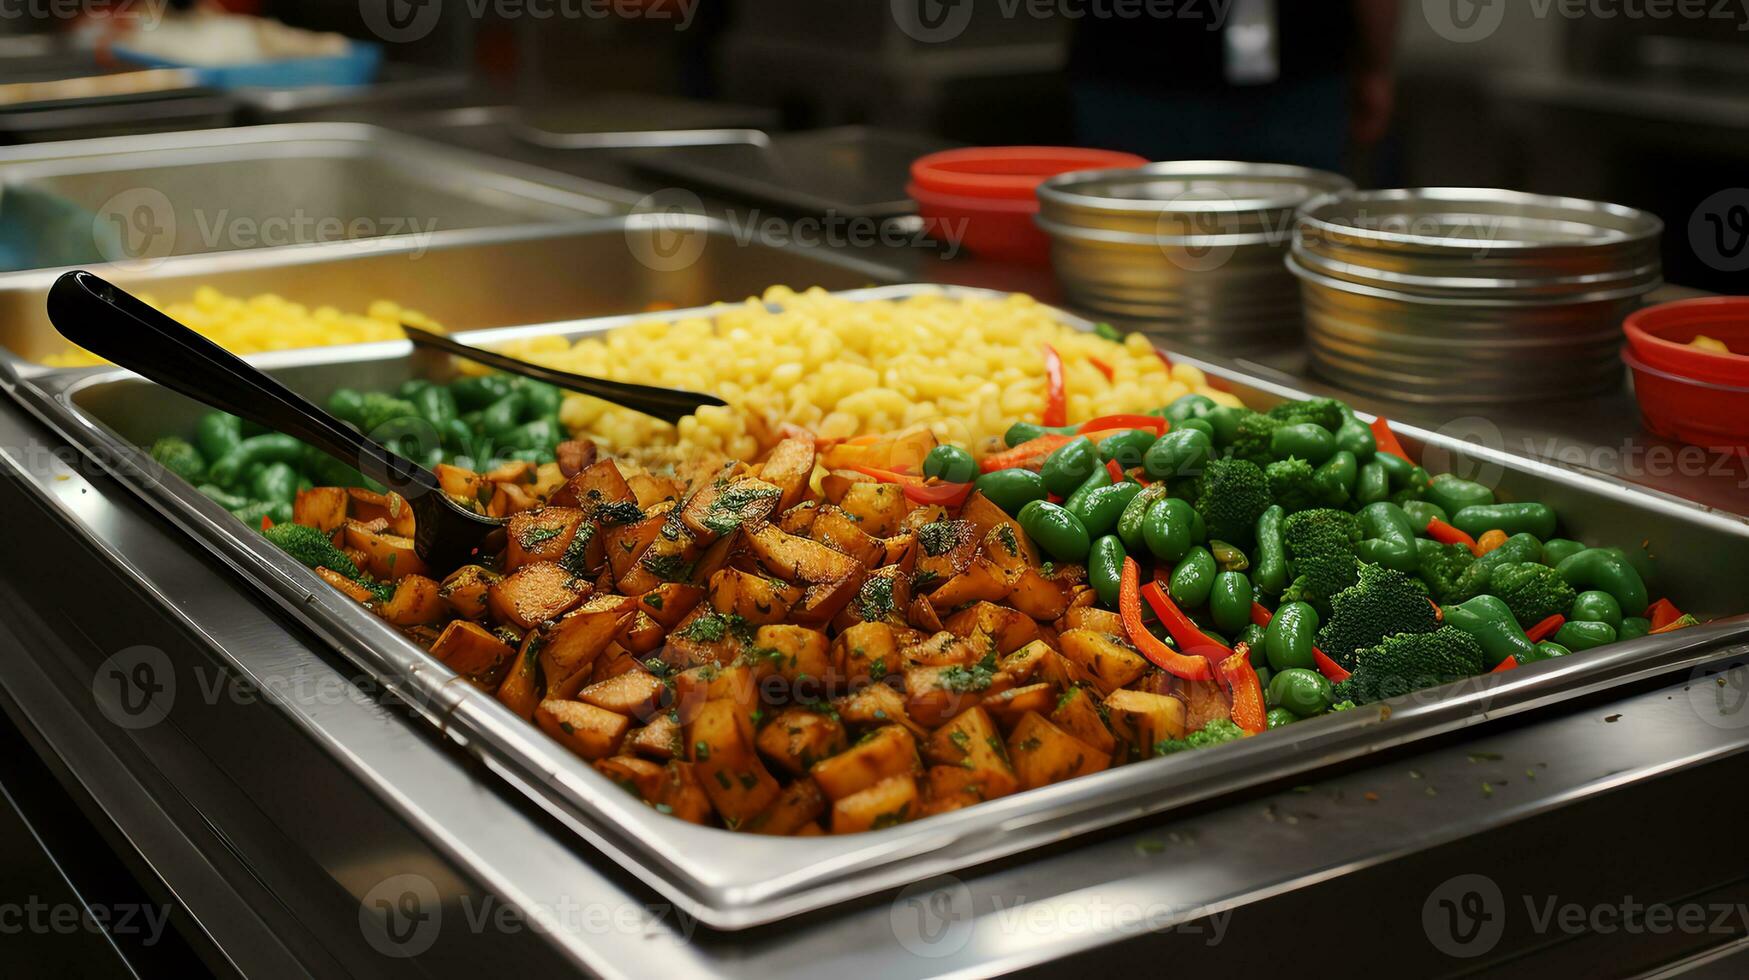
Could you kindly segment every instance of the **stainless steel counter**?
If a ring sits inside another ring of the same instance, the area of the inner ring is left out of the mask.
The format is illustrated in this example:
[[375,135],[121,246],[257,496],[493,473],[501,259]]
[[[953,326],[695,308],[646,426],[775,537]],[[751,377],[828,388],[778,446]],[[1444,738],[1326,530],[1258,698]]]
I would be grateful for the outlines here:
[[[475,976],[580,971],[611,976],[977,976],[1029,968],[1242,974],[1282,965],[1319,975],[1382,963],[1411,977],[1468,973],[1625,975],[1715,965],[1745,942],[1749,863],[1732,845],[1749,784],[1749,668],[1684,671],[1506,721],[1487,718],[1426,748],[1382,752],[1301,786],[1272,786],[1171,819],[1146,818],[961,873],[749,931],[719,934],[672,910],[518,794],[499,785],[467,750],[435,737],[313,634],[238,588],[236,572],[188,545],[179,531],[8,402],[0,402],[0,568],[0,705],[210,970],[227,975]],[[1525,436],[1591,452],[1636,436],[1609,401],[1507,417],[1498,425],[1509,451]],[[1035,272],[933,260],[900,250],[928,278],[1053,293]],[[1645,476],[1634,481],[1744,514],[1743,491],[1730,475]],[[1624,928],[1610,910],[1668,901],[1690,925]],[[1247,369],[1294,370],[1282,353]],[[451,832],[426,837],[413,819]],[[1400,414],[1437,427],[1453,420]]]

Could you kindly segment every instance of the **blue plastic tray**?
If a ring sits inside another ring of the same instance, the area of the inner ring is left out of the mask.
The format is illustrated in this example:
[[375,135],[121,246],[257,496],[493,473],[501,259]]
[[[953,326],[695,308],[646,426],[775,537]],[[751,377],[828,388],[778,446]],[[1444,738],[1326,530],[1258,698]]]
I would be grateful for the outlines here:
[[190,64],[132,50],[122,45],[116,45],[111,49],[117,58],[145,66],[186,69],[196,74],[200,85],[218,89],[311,87],[316,86],[360,86],[368,84],[374,79],[382,58],[382,48],[374,43],[349,40],[349,49],[344,55],[283,59],[218,66]]

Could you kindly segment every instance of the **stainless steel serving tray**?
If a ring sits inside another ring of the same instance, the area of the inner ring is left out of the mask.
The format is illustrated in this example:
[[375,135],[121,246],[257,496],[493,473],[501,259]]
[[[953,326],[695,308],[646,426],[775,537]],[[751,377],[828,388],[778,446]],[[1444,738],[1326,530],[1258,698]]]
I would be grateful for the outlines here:
[[[1303,723],[1240,743],[1119,768],[885,830],[839,838],[766,838],[698,827],[658,814],[616,787],[493,699],[464,682],[362,607],[340,595],[190,487],[151,463],[135,448],[162,433],[187,430],[203,408],[122,370],[94,369],[43,374],[13,389],[18,399],[301,621],[429,718],[436,726],[642,881],[715,928],[738,929],[821,908],[904,883],[1013,854],[1100,828],[1265,784],[1297,779],[1317,768],[1541,707],[1749,646],[1749,620],[1738,619],[1635,641],[1412,695],[1389,704]],[[1430,431],[1400,425],[1397,432],[1425,461],[1488,469],[1503,496],[1545,499],[1592,542],[1626,545],[1660,592],[1705,617],[1738,613],[1749,574],[1749,522],[1595,476],[1510,456]],[[251,360],[305,394],[320,399],[336,386],[388,387],[414,374],[409,344],[399,342],[258,356]],[[1180,357],[1260,408],[1297,391],[1189,358]],[[531,335],[583,336],[641,319],[641,315],[541,325],[462,337],[474,343]],[[854,300],[892,299],[925,292],[978,293],[930,286],[898,286],[844,293]],[[666,318],[710,316],[709,308],[656,314]],[[432,824],[424,831],[447,840],[446,828]]]
[[[436,318],[451,330],[491,328],[647,309],[655,302],[687,307],[742,298],[773,284],[845,289],[898,281],[897,271],[839,253],[742,241],[723,220],[690,215],[639,215],[505,229],[476,229],[436,233],[430,242],[393,239],[327,243],[171,258],[148,269],[118,266],[100,270],[105,279],[165,302],[187,299],[203,285],[235,297],[271,293],[314,307],[322,304],[357,313],[374,300],[389,299]],[[28,375],[46,370],[36,363],[68,346],[46,317],[45,294],[65,268],[0,274],[0,371]]]
[[147,266],[166,257],[313,242],[408,236],[427,238],[434,232],[572,220],[627,212],[637,195],[577,178],[435,144],[370,125],[308,123],[130,136],[0,149],[0,183],[59,200],[83,218],[38,229],[12,229],[11,236],[22,240],[10,267],[18,269],[109,259]]

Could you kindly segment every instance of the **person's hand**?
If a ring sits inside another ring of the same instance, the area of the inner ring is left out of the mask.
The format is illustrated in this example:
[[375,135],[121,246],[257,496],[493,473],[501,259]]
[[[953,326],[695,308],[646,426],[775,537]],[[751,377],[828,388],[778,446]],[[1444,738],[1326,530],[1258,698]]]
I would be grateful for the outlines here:
[[1394,106],[1394,75],[1388,70],[1363,70],[1352,76],[1350,86],[1350,135],[1355,142],[1362,145],[1371,145],[1381,140],[1387,131]]

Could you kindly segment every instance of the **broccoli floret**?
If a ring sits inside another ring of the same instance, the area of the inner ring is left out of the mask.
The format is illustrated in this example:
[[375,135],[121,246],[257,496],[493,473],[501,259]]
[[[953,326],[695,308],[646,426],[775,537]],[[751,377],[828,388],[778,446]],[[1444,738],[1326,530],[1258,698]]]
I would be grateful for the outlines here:
[[1340,428],[1346,417],[1345,406],[1338,400],[1326,398],[1284,402],[1273,407],[1268,414],[1282,424],[1314,423],[1333,433]]
[[199,484],[207,466],[207,462],[193,445],[184,439],[173,437],[163,437],[154,442],[149,450],[150,457],[167,469],[191,483]]
[[1467,546],[1460,544],[1447,544],[1421,539],[1416,542],[1419,553],[1418,575],[1433,597],[1443,603],[1458,602],[1473,596],[1472,588],[1477,576],[1468,574],[1476,559]]
[[1241,548],[1248,548],[1254,543],[1257,520],[1273,503],[1264,471],[1250,461],[1234,459],[1218,459],[1208,462],[1201,476],[1195,509],[1203,517],[1209,538],[1229,542]]
[[1352,710],[1357,707],[1356,702],[1350,698],[1344,696],[1344,699],[1333,703],[1328,710],[1332,713]]
[[1318,646],[1346,669],[1353,670],[1358,651],[1373,646],[1392,634],[1431,632],[1439,626],[1435,610],[1418,582],[1402,572],[1362,562],[1356,584],[1332,596],[1330,617],[1318,634]]
[[369,434],[392,421],[403,418],[419,418],[418,409],[410,402],[382,392],[368,392],[363,395],[359,418],[361,432]]
[[1577,595],[1573,587],[1550,566],[1534,562],[1510,563],[1495,566],[1490,577],[1489,591],[1506,603],[1521,626],[1528,627],[1554,614],[1564,612],[1570,608]]
[[261,532],[268,540],[295,559],[311,568],[327,568],[355,580],[363,579],[355,563],[335,546],[326,534],[313,527],[292,523],[279,523]]
[[1448,626],[1429,632],[1395,634],[1358,653],[1353,675],[1345,684],[1347,693],[1360,705],[1480,674],[1484,666],[1483,650],[1474,637],[1458,628]]
[[1314,484],[1315,469],[1307,461],[1294,457],[1269,463],[1265,471],[1272,499],[1289,514],[1322,506]]
[[1234,438],[1230,448],[1231,458],[1247,460],[1261,467],[1266,466],[1275,459],[1271,446],[1274,431],[1282,424],[1278,420],[1268,415],[1253,412],[1241,418],[1236,427]]
[[1207,723],[1202,729],[1188,734],[1183,739],[1164,739],[1157,742],[1154,747],[1156,756],[1208,747],[1236,740],[1245,736],[1245,732],[1235,723],[1226,718],[1217,718]]
[[1353,547],[1361,538],[1361,531],[1354,516],[1342,511],[1322,508],[1304,511],[1288,516],[1283,525],[1283,538],[1296,578],[1284,592],[1281,601],[1305,601],[1315,606],[1321,614],[1328,614],[1330,598],[1354,584],[1358,574],[1358,563]]

